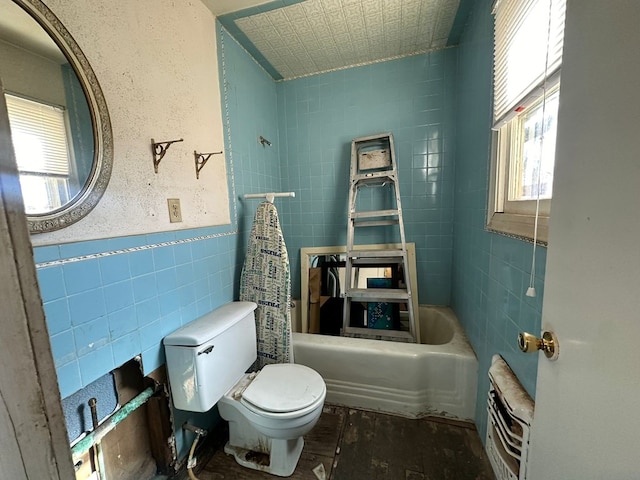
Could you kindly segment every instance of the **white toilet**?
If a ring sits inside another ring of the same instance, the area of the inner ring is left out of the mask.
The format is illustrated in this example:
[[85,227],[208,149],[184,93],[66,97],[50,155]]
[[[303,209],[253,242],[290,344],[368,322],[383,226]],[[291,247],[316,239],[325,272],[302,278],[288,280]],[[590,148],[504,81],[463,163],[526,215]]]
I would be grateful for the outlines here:
[[198,319],[167,336],[164,341],[171,393],[176,409],[198,412],[209,411],[217,402],[220,416],[229,422],[230,438],[225,447],[225,452],[234,455],[238,464],[280,476],[290,476],[295,469],[304,444],[303,436],[312,429],[321,414],[326,394],[326,386],[321,376],[309,367],[293,364],[269,364],[257,373],[245,374],[257,357],[255,320],[254,315],[256,304],[252,302],[232,302]]

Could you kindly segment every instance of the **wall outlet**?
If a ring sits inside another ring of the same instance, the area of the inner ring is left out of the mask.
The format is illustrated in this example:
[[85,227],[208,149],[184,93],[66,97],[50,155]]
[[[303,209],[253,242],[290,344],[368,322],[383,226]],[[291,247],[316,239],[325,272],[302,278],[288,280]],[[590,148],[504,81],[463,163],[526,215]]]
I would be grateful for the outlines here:
[[180,199],[167,199],[168,206],[169,212],[169,218],[171,223],[182,222],[182,216],[181,212]]

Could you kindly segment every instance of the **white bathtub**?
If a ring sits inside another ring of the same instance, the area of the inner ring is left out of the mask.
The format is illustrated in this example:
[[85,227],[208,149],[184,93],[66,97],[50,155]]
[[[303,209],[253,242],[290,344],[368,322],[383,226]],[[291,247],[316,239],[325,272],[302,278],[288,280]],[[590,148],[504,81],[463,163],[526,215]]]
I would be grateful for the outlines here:
[[419,311],[421,338],[422,344],[413,344],[301,333],[293,332],[294,362],[312,367],[323,376],[327,386],[327,403],[388,413],[413,418],[428,416],[438,416],[466,420],[473,420],[475,407],[478,361],[464,333],[453,312],[447,307],[420,306]]

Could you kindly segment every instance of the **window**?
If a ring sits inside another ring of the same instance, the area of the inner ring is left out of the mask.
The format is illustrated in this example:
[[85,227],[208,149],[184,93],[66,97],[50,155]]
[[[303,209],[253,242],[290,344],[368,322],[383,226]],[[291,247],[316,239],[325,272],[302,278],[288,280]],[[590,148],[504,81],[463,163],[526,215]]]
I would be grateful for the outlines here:
[[548,221],[552,194],[555,148],[564,26],[565,0],[497,0],[494,6],[495,23],[494,38],[494,87],[492,168],[488,225],[490,229],[533,239],[537,212],[538,216],[538,238],[546,243]]
[[7,107],[16,159],[20,176],[20,181],[26,212],[32,214],[47,212],[60,208],[69,201],[69,178],[72,173],[70,167],[70,153],[67,138],[67,130],[65,112],[62,108],[12,95],[6,94]]

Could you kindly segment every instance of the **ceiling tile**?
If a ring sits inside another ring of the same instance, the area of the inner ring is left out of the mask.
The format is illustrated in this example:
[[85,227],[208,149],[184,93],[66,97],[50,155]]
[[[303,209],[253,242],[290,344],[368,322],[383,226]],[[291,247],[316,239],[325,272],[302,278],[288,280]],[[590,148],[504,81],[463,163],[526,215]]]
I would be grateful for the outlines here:
[[308,18],[320,15],[324,15],[324,10],[321,2],[304,2],[299,5],[301,5],[307,17]]
[[447,38],[453,24],[460,0],[306,0],[301,2],[235,20],[235,24],[266,59],[285,79],[368,62],[378,61],[401,55],[409,55],[446,46]]

